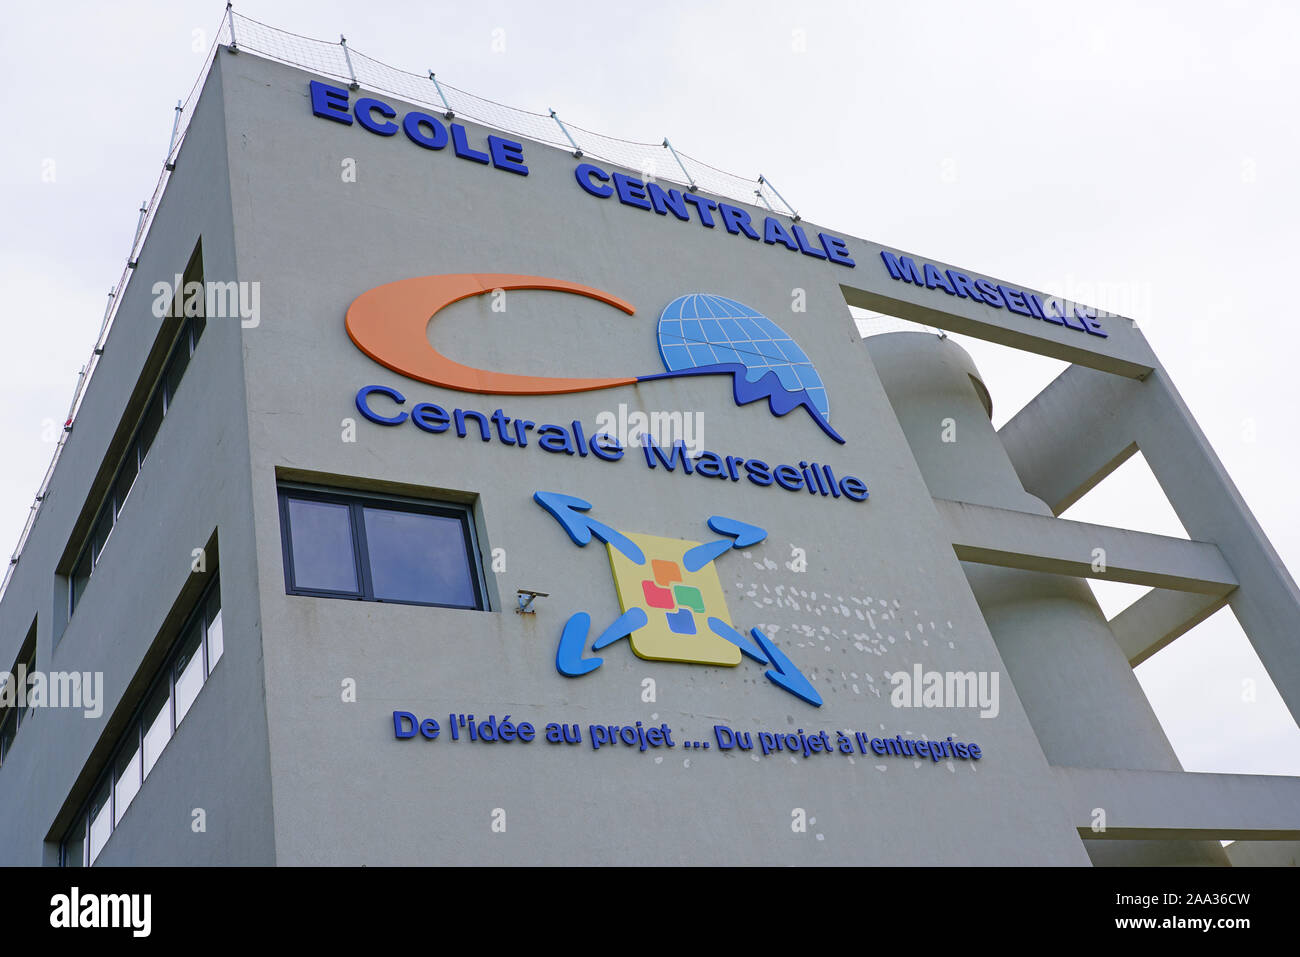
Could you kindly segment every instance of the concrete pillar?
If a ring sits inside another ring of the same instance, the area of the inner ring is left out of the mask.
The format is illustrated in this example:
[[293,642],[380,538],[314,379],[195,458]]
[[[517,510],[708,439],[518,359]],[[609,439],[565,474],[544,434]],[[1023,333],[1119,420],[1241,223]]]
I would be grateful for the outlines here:
[[[963,562],[964,569],[1013,684],[1049,762],[1056,766],[1178,771],[1182,768],[1088,585],[1082,579]],[[1048,516],[1053,513],[1043,501],[1026,492],[990,420],[991,403],[979,374],[968,354],[951,340],[924,333],[901,332],[868,337],[866,345],[932,496]],[[1088,840],[1085,844],[1095,864],[1227,864],[1227,859],[1216,842]]]

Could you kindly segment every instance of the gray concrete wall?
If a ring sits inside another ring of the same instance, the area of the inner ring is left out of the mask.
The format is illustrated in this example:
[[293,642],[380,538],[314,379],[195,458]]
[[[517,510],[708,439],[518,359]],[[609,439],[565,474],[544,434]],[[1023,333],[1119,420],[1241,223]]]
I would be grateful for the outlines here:
[[[895,710],[884,674],[922,662],[926,669],[1004,670],[838,288],[874,264],[861,259],[856,271],[582,193],[570,154],[526,144],[526,179],[311,115],[307,74],[242,55],[225,61],[233,208],[241,277],[263,281],[263,322],[244,333],[258,574],[262,595],[277,861],[284,864],[649,863],[1088,863],[1015,692],[1004,681],[999,718],[981,720],[974,710]],[[486,397],[426,386],[385,370],[355,348],[344,333],[344,310],[362,291],[397,279],[453,272],[517,272],[588,282],[635,304],[632,318],[597,303],[545,293],[511,293],[503,315],[482,299],[452,305],[433,323],[432,342],[463,363],[538,375],[625,375],[660,371],[653,330],[660,311],[676,295],[705,291],[733,297],[773,317],[810,353],[830,391],[831,421],[848,441],[836,446],[800,411],[778,420],[761,403],[737,408],[723,379],[683,379],[578,395]],[[504,605],[521,586],[549,592],[533,616],[332,600],[286,596],[276,495],[277,468],[332,475],[356,485],[390,482],[478,495],[486,549],[505,548],[508,569],[493,578]],[[601,628],[619,613],[606,557],[598,546],[579,550],[530,498],[540,488],[585,497],[598,518],[622,530],[701,541],[708,515],[723,514],[767,527],[767,543],[718,560],[729,609],[737,626],[766,625],[827,700],[819,711],[774,688],[751,663],[734,670],[638,660],[623,642],[606,650],[602,669],[577,680],[558,675],[553,661],[563,621],[585,609]],[[365,422],[352,405],[357,387],[384,383],[417,400],[562,424],[579,418],[591,432],[601,410],[689,410],[703,415],[703,447],[777,463],[813,459],[866,480],[872,497],[863,504],[647,470],[635,449],[619,464],[574,459]],[[444,717],[454,711],[538,722],[667,722],[682,737],[704,739],[716,722],[742,729],[847,729],[978,740],[987,756],[974,768],[866,758],[796,761],[671,750],[662,755],[548,746],[513,748],[393,740],[392,710]],[[807,573],[788,571],[792,543],[808,550]],[[792,808],[816,819],[807,834],[791,833]],[[769,601],[777,588],[799,590],[796,608]],[[506,810],[507,833],[489,829],[494,808]],[[807,313],[791,312],[793,290],[806,291]],[[645,677],[657,682],[657,701],[641,701]],[[356,680],[357,702],[343,702],[342,682]],[[343,442],[344,419],[356,419],[356,443]],[[355,160],[356,183],[340,176],[346,159]],[[485,132],[469,123],[471,144],[482,147]]]
[[[18,733],[10,758],[0,770],[0,863],[32,865],[57,861],[56,815],[71,799],[79,805],[87,795],[73,789],[170,610],[191,579],[191,551],[206,544],[215,531],[220,539],[225,653],[99,858],[102,864],[266,864],[275,860],[252,522],[239,322],[210,321],[81,602],[55,647],[56,605],[67,600],[55,572],[160,326],[152,311],[152,284],[182,271],[201,236],[207,279],[233,278],[236,274],[225,147],[223,90],[216,73],[201,97],[167,189],[35,525],[0,608],[0,668],[10,665],[34,615],[38,620],[38,669],[104,672],[104,715],[88,720],[80,710],[40,709]],[[206,811],[206,833],[191,831],[193,808]]]

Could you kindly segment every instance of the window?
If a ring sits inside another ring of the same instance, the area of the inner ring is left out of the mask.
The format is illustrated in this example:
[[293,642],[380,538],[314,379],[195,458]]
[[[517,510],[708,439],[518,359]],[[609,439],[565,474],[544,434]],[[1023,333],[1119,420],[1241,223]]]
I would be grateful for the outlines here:
[[281,485],[280,514],[287,590],[288,594],[474,609],[486,609],[477,543],[468,507],[406,498]]
[[27,694],[30,687],[30,677],[35,670],[35,624],[33,624],[18,659],[8,673],[0,673],[0,681],[6,688],[5,697],[8,702],[0,711],[0,767],[7,760],[19,728],[29,719],[34,709],[28,702]]
[[172,349],[160,379],[146,405],[133,437],[119,463],[105,500],[100,507],[80,557],[73,568],[69,591],[69,617],[73,613],[96,566],[152,445],[166,411],[170,409],[181,379],[196,348],[206,320],[200,317],[193,317],[186,320]]
[[219,582],[214,576],[176,640],[92,789],[90,799],[80,811],[61,844],[62,866],[75,867],[92,865],[148,777],[179,724],[187,714],[223,652]]

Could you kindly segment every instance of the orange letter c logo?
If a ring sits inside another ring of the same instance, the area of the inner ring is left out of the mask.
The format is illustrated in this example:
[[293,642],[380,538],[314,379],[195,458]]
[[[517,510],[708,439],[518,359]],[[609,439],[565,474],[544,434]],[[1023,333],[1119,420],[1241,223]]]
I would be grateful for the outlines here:
[[400,280],[371,289],[357,297],[348,308],[345,321],[348,334],[358,348],[374,360],[399,374],[437,386],[468,392],[493,394],[536,395],[589,391],[636,383],[636,377],[590,378],[533,377],[473,368],[456,362],[437,351],[427,339],[427,325],[438,311],[456,301],[500,289],[507,290],[535,289],[564,292],[596,299],[631,315],[636,311],[631,304],[600,290],[576,283],[544,277],[510,274],[448,274]]

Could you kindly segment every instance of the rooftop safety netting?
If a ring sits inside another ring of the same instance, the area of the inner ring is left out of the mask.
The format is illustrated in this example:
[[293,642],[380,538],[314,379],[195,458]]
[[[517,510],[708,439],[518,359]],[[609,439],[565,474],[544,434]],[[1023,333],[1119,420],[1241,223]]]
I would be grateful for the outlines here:
[[667,139],[656,142],[638,142],[604,135],[564,121],[553,113],[531,112],[502,104],[460,89],[429,72],[411,73],[370,58],[344,41],[330,42],[305,37],[270,27],[256,20],[232,13],[224,25],[223,41],[240,49],[372,91],[390,94],[409,102],[454,115],[540,143],[580,153],[659,179],[704,192],[762,206],[788,216],[794,213],[767,181],[758,176],[747,178],[717,169],[669,146]]

